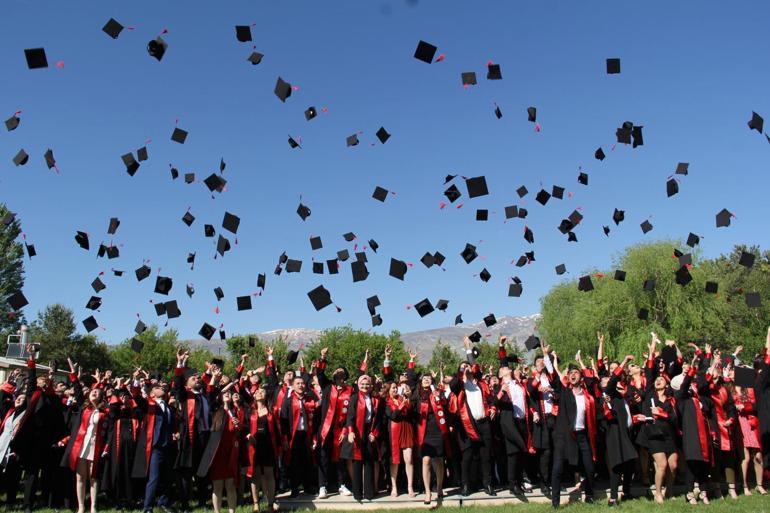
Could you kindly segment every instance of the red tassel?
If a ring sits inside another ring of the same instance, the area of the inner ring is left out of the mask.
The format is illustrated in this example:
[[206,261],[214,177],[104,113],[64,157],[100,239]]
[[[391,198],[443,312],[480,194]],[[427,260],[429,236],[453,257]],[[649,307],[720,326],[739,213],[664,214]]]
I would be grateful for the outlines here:
[[434,62],[435,63],[440,62],[445,60],[445,54],[441,53],[438,57]]

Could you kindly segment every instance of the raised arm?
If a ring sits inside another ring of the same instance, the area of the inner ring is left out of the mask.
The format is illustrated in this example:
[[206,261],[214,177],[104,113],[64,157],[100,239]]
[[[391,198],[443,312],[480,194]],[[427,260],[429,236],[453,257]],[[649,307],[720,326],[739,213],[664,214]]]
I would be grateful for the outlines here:
[[407,366],[406,373],[407,377],[407,381],[409,385],[412,390],[416,390],[418,385],[418,377],[415,371],[415,360],[417,356],[417,352],[411,349],[410,348],[409,353],[410,359]]

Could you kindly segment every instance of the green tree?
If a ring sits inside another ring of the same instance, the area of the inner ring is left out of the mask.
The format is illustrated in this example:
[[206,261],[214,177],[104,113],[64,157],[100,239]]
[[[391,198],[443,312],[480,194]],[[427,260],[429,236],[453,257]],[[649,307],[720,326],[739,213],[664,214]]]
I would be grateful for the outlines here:
[[[24,253],[23,245],[17,240],[21,232],[20,222],[15,219],[8,224],[0,223],[0,299],[3,303],[3,313],[0,317],[0,345],[4,356],[7,335],[16,332],[24,321],[22,312],[10,312],[10,306],[4,301],[10,295],[22,289],[24,282],[23,257]],[[0,220],[5,219],[9,212],[5,205],[0,203]]]
[[[266,365],[267,359],[265,351],[265,347],[269,346],[273,348],[273,356],[279,371],[283,371],[288,370],[287,357],[289,349],[289,345],[285,339],[279,338],[270,342],[261,340],[255,335],[236,335],[229,337],[226,341],[228,351],[230,355],[229,361],[229,365],[236,366],[240,361],[241,355],[246,354],[248,357],[245,365],[247,369],[254,369]],[[231,372],[230,367],[226,366],[226,372]]]
[[451,346],[443,341],[439,340],[433,350],[429,361],[426,368],[438,372],[439,368],[443,365],[445,370],[445,374],[450,374],[455,372],[463,359],[459,352]]
[[[140,367],[151,374],[161,374],[170,377],[176,364],[176,357],[178,334],[176,330],[170,329],[160,333],[157,326],[151,325],[143,333],[124,340],[112,351],[112,356],[115,372],[122,375],[130,375],[136,367]],[[144,343],[142,350],[138,353],[131,348],[134,337]]]

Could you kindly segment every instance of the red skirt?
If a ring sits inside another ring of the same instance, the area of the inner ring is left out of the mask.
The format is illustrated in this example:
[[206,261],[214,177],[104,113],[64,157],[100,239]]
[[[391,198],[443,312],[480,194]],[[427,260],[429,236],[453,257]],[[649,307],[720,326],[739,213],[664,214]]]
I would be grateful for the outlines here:
[[398,443],[399,449],[403,449],[412,448],[414,445],[414,432],[412,424],[407,421],[403,421],[405,422],[401,422],[399,438]]

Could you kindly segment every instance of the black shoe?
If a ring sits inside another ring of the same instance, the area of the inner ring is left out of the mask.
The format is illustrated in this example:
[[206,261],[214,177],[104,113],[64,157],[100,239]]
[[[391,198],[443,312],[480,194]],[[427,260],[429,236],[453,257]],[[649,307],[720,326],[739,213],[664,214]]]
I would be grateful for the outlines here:
[[591,496],[586,496],[584,499],[584,503],[589,504],[593,504],[594,502],[594,498]]
[[517,484],[513,486],[510,490],[511,495],[513,495],[523,502],[527,501],[525,492],[521,486]]
[[485,487],[485,493],[490,496],[495,496],[497,495],[494,489],[491,485],[489,485]]
[[290,498],[294,498],[298,497],[300,493],[298,489],[292,489],[290,494],[289,496]]
[[471,495],[469,488],[467,485],[463,485],[460,492],[461,496],[466,497]]

